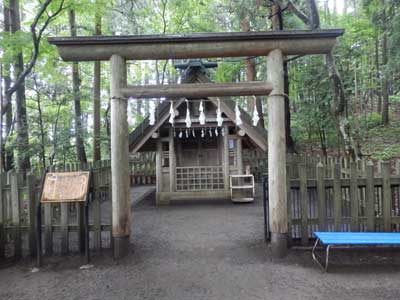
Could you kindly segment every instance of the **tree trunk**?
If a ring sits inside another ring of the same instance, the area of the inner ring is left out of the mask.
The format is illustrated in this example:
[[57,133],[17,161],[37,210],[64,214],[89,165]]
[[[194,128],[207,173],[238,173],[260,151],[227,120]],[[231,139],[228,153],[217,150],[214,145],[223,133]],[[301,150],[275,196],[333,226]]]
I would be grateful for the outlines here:
[[[25,89],[25,82],[23,81],[19,86],[16,92],[15,100],[16,108],[16,124],[17,136],[18,168],[21,173],[25,175],[27,170],[30,169],[29,144],[28,125],[26,108]],[[10,18],[11,32],[14,33],[21,29],[20,19],[19,0],[10,0],[9,2],[10,8]],[[14,68],[14,75],[15,81],[23,71],[24,66],[22,50],[19,50],[15,57]]]
[[[100,120],[101,98],[101,62],[97,60],[94,64],[94,80],[93,87],[94,91],[93,104],[93,116],[94,120],[93,135],[93,162],[101,160],[101,146],[100,133],[101,125]],[[95,16],[95,35],[101,35],[101,17],[98,13]]]
[[[85,149],[83,140],[82,117],[81,111],[80,96],[80,86],[79,67],[77,62],[73,62],[72,65],[73,94],[74,101],[75,119],[75,143],[76,147],[77,159],[82,163],[86,163],[87,161]],[[76,31],[75,14],[74,10],[69,10],[69,16],[70,30],[71,36],[76,36]]]
[[[10,104],[6,107],[5,118],[5,127],[6,137],[11,132],[12,122],[12,107],[11,94],[7,93],[4,93],[4,103]],[[9,149],[6,149],[5,145],[6,138],[3,141],[4,144],[2,148],[4,151],[3,155],[5,156],[3,160],[4,164],[4,171],[11,170],[14,166],[14,158],[13,151]],[[4,13],[4,32],[11,33],[10,18],[10,13],[9,6],[7,6],[7,2],[4,2],[3,15]],[[10,75],[11,71],[11,67],[8,63],[4,65],[3,70],[4,74],[3,79],[4,77],[4,91],[7,91],[11,86],[11,79]]]
[[[385,70],[382,75],[382,124],[386,126],[389,124],[389,86],[388,81],[387,70]],[[386,1],[382,0],[382,28],[383,33],[382,42],[382,62],[383,66],[387,66],[388,62],[388,52],[387,33],[387,29],[386,22],[387,24],[386,15]]]
[[379,56],[379,38],[376,38],[375,45],[375,61],[376,75],[377,85],[376,92],[378,99],[377,108],[377,112],[380,113],[382,112],[382,94],[381,92],[382,88],[379,88],[379,85],[381,85],[380,73]]
[[[248,113],[253,114],[254,107],[256,107],[258,114],[260,118],[258,125],[259,127],[264,128],[265,126],[264,122],[263,107],[262,99],[261,97],[257,97],[253,98],[252,97],[248,97]],[[249,57],[246,60],[246,80],[249,81],[255,81],[257,76],[256,65],[256,63],[255,58]],[[244,32],[250,32],[250,22],[248,16],[244,16],[242,19],[241,24],[241,30]]]

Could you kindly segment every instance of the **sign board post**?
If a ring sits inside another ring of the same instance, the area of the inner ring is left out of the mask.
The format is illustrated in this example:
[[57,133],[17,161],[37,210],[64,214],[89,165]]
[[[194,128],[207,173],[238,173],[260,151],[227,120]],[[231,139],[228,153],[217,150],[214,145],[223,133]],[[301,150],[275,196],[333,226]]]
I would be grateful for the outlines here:
[[37,267],[40,267],[42,262],[42,216],[41,208],[42,204],[67,203],[84,203],[84,211],[85,249],[85,255],[87,263],[89,263],[89,203],[91,200],[92,195],[91,188],[91,172],[87,171],[81,171],[77,172],[67,172],[51,173],[45,172],[42,179],[40,200],[38,203],[36,211],[37,235]]

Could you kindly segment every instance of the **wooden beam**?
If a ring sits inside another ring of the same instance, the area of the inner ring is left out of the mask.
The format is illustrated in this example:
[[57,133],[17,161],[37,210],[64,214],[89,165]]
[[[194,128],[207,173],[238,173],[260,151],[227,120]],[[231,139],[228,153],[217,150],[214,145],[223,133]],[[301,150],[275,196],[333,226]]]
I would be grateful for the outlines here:
[[126,97],[131,97],[143,99],[146,98],[159,98],[164,97],[169,99],[180,98],[201,98],[212,97],[235,96],[253,96],[251,95],[260,96],[267,95],[272,91],[272,86],[270,83],[261,81],[251,81],[249,82],[227,83],[203,83],[179,84],[135,86],[130,86],[121,89],[121,93]]
[[322,54],[330,52],[336,42],[336,38],[344,33],[342,29],[330,29],[328,30],[307,30],[252,32],[233,32],[178,35],[111,36],[64,37],[48,38],[49,43],[56,45],[63,60],[68,61],[82,61],[109,60],[112,55],[116,54],[127,59],[137,60],[160,59],[202,58],[223,57],[264,56],[274,49],[281,49],[285,55],[295,55]]
[[114,250],[114,258],[120,258],[127,255],[129,247],[130,227],[130,215],[131,207],[130,203],[129,154],[128,135],[127,112],[127,102],[120,93],[120,89],[126,85],[126,64],[124,59],[118,55],[113,55],[110,60],[111,104],[111,162],[112,184],[112,230]]
[[273,85],[273,90],[268,99],[268,175],[269,183],[268,183],[271,238],[271,245],[272,255],[276,257],[282,257],[286,255],[287,250],[288,217],[287,212],[286,165],[285,121],[284,102],[284,87],[283,56],[281,50],[277,49],[269,53],[267,60],[267,78]]

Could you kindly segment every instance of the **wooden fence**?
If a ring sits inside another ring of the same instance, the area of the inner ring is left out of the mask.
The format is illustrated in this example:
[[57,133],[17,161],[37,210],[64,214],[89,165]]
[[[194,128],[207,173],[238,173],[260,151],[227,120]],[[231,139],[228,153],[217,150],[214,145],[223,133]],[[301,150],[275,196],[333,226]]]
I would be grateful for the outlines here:
[[288,204],[289,226],[292,242],[299,241],[303,244],[308,244],[313,232],[318,230],[331,231],[400,231],[400,204],[399,200],[400,186],[400,172],[399,163],[381,162],[376,164],[368,163],[348,163],[347,169],[340,160],[327,165],[320,163],[314,166],[314,170],[310,171],[310,165],[301,163],[296,166],[288,164]]
[[[24,178],[19,174],[13,171],[6,173],[0,173],[0,258],[11,257],[17,259],[28,255],[35,256],[36,252],[35,217],[37,200],[39,200],[40,184],[43,170],[35,170]],[[84,225],[83,204],[67,203],[42,205],[42,214],[43,250],[45,255],[58,254],[65,254],[84,250]],[[90,163],[86,165],[73,164],[65,166],[53,166],[50,171],[68,171],[93,170],[93,198],[89,210],[90,249],[97,251],[103,248],[112,248],[111,231],[111,174],[110,161],[102,161],[94,164]],[[141,184],[155,184],[154,165],[151,155],[135,157],[131,162],[131,181],[132,185]]]
[[[7,173],[0,174],[0,257],[13,257],[17,259],[28,254],[32,256],[36,255],[35,215],[36,211],[36,205],[39,200],[41,172],[39,171],[29,173],[25,179],[17,173],[12,171]],[[84,249],[83,203],[64,203],[60,204],[42,204],[42,223],[44,250],[44,254],[49,255],[55,253],[66,254],[71,251],[75,252]],[[97,250],[111,246],[111,229],[110,168],[109,161],[92,164],[88,164],[84,166],[70,165],[63,167],[54,167],[49,171],[62,171],[93,170],[93,197],[90,207],[90,227],[90,244],[92,249]]]
[[156,183],[155,156],[155,152],[147,152],[143,153],[138,153],[132,156],[130,160],[130,186],[141,185],[150,185],[148,184],[155,185]]

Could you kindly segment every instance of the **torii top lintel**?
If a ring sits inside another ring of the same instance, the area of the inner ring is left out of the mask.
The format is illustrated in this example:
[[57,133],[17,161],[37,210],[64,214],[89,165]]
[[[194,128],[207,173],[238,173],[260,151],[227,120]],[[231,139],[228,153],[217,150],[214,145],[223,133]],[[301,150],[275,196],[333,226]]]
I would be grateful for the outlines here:
[[68,61],[86,61],[109,60],[112,55],[119,55],[126,59],[138,60],[155,59],[174,59],[197,58],[230,57],[255,56],[265,56],[274,49],[281,49],[284,55],[326,54],[333,49],[337,38],[345,32],[341,29],[330,29],[328,30],[302,30],[282,31],[246,32],[201,33],[170,35],[144,35],[122,36],[91,36],[69,37],[54,37],[48,38],[49,43],[56,45],[63,60]]

